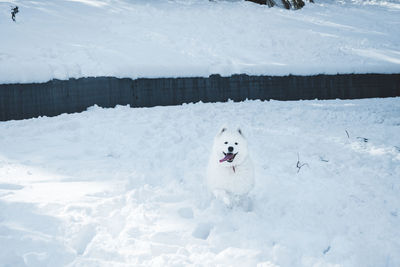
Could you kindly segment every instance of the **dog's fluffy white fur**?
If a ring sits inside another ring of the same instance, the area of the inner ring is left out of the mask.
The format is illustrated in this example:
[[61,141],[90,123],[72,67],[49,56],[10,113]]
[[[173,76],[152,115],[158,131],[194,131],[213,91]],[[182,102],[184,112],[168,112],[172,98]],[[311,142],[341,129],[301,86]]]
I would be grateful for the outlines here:
[[[247,142],[242,132],[239,128],[229,128],[226,126],[219,131],[214,140],[212,151],[209,161],[207,171],[207,184],[209,189],[216,197],[220,199],[229,206],[233,206],[233,202],[241,201],[251,190],[254,186],[254,171],[252,162],[248,154]],[[225,159],[229,153],[228,157],[229,161]]]

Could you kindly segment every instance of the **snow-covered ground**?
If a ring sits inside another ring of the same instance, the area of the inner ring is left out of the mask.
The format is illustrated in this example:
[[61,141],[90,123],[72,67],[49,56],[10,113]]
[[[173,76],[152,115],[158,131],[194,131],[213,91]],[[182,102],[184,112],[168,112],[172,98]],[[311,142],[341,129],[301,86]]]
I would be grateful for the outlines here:
[[[400,98],[383,99],[281,102],[246,101],[242,103],[192,104],[171,107],[131,108],[124,106],[108,109],[93,107],[82,113],[17,121],[0,122],[0,266],[232,266],[296,267],[296,266],[400,267]],[[214,135],[224,122],[240,124],[248,140],[256,171],[256,186],[251,195],[255,207],[249,212],[226,208],[209,196],[204,184],[204,174]],[[295,167],[298,159],[304,166],[299,170]]]
[[[241,103],[188,104],[174,107],[132,108],[124,106],[108,109],[93,107],[82,113],[17,121],[0,122],[0,266],[230,266],[296,267],[323,266],[363,267],[400,267],[400,98],[383,99],[281,102],[248,101]],[[64,79],[91,76],[143,77],[207,76],[215,73],[226,75],[237,73],[281,75],[291,74],[346,73],[400,73],[400,0],[322,0],[296,11],[265,7],[242,1],[174,0],[40,0],[0,1],[0,83],[19,82],[43,82],[53,78]],[[254,208],[248,212],[239,208],[229,209],[211,197],[205,187],[204,176],[214,134],[226,122],[241,125],[249,141],[251,154],[256,168],[256,187],[251,193]],[[13,4],[20,6],[16,24],[11,21],[10,8]]]
[[[211,74],[229,75],[236,73],[280,75],[294,74],[379,73],[400,73],[400,0],[315,0],[316,4],[307,4],[303,9],[296,11],[257,5],[253,3],[241,1],[177,0],[28,0],[0,1],[0,83],[23,82],[43,82],[54,78],[61,79],[92,76],[142,77],[207,76]],[[11,5],[18,5],[20,11],[16,16],[16,24],[11,19],[10,9]]]

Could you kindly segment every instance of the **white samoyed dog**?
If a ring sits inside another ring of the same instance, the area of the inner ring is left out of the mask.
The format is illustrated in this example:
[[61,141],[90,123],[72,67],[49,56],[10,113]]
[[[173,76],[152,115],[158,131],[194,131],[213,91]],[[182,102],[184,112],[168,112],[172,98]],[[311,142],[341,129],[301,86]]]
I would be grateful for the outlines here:
[[212,151],[209,161],[207,171],[207,184],[210,191],[214,194],[216,198],[221,200],[229,207],[237,205],[242,205],[249,206],[250,204],[247,195],[254,186],[254,171],[252,162],[248,154],[247,142],[240,128],[233,128],[223,127],[216,136],[214,140]]

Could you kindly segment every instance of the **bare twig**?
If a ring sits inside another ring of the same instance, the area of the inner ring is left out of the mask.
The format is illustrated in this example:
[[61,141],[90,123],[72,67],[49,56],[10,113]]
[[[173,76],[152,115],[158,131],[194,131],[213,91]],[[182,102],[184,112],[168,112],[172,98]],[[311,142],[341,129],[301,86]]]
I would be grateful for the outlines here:
[[300,169],[304,166],[305,166],[305,165],[309,167],[308,163],[302,163],[300,162],[299,153],[297,153],[298,157],[298,162],[297,160],[296,166],[298,169],[297,173],[299,173]]
[[361,137],[357,137],[358,140],[359,138],[359,140],[364,142],[365,143],[369,142],[368,141],[368,138]]
[[16,21],[15,16],[19,11],[19,10],[18,6],[14,6],[16,7],[12,7],[11,10],[12,20],[15,22]]
[[346,133],[348,138],[350,138],[349,134],[347,130],[345,130]]
[[325,159],[321,156],[319,156],[320,160],[324,162],[329,162],[329,160]]

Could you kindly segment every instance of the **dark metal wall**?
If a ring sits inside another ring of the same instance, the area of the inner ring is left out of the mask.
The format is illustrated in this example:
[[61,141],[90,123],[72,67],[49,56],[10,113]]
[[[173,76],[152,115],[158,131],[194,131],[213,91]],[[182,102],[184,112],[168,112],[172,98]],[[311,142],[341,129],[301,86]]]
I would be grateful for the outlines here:
[[118,104],[123,105],[129,104],[133,107],[148,107],[160,105],[176,105],[193,102],[222,102],[231,99],[235,101],[241,101],[247,99],[274,100],[327,99],[346,99],[400,96],[400,74],[347,74],[343,75],[287,76],[260,76],[234,75],[230,77],[222,77],[218,75],[213,75],[207,78],[170,78],[136,79],[104,77],[72,79],[64,81],[60,80],[53,80],[46,83],[16,84],[0,84],[0,121],[15,119],[23,119],[41,116],[53,116],[65,113],[81,112],[90,106],[96,104],[102,107],[113,107]]

